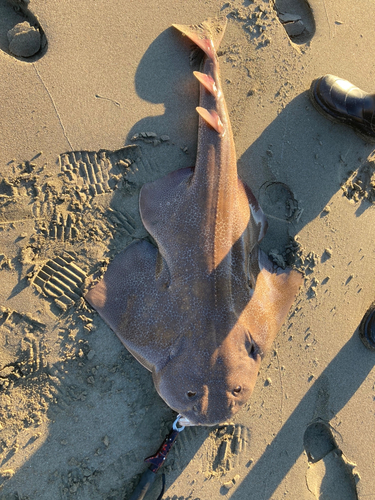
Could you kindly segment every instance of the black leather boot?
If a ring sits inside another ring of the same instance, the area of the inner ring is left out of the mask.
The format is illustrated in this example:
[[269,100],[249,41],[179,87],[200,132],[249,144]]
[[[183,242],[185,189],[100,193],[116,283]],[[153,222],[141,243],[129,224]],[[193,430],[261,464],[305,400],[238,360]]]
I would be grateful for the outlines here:
[[370,94],[363,91],[346,80],[333,75],[328,74],[313,81],[310,90],[310,96],[312,103],[317,110],[332,121],[345,123],[353,128],[368,142],[375,142],[375,94]]
[[366,312],[360,324],[359,329],[359,334],[362,341],[367,348],[371,350],[375,351],[375,303],[373,303]]

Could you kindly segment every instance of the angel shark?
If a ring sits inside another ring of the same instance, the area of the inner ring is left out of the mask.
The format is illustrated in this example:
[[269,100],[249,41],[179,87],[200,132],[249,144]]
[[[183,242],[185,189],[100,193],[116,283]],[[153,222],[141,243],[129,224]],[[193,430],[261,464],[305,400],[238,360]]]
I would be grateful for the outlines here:
[[270,347],[294,300],[303,279],[299,271],[277,268],[258,247],[267,229],[267,221],[251,190],[238,178],[236,153],[229,117],[221,84],[217,51],[225,30],[226,18],[217,18],[193,26],[173,25],[204,52],[200,72],[193,72],[200,83],[198,146],[195,166],[178,170],[143,186],[140,193],[139,209],[144,226],[156,242],[156,246],[145,240],[133,242],[112,261],[103,278],[88,291],[86,298],[139,362],[151,372],[157,392],[170,407],[182,415],[189,425],[215,425],[229,420],[250,397],[256,381],[262,358]]

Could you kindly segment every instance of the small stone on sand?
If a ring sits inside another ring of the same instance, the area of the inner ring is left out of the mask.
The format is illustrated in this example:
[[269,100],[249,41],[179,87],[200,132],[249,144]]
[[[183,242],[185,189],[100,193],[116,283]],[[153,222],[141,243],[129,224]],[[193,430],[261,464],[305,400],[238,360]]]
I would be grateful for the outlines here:
[[39,30],[33,27],[26,21],[15,25],[12,29],[8,31],[7,35],[9,43],[9,49],[12,54],[19,57],[30,57],[34,55],[39,51],[41,44],[41,36]]
[[305,29],[305,27],[302,21],[298,20],[299,21],[286,23],[285,22],[284,26],[289,36],[292,37],[297,36],[302,34]]
[[95,351],[94,350],[90,350],[87,355],[88,360],[92,360],[93,359],[95,355]]
[[301,20],[301,16],[293,14],[288,13],[284,13],[280,12],[279,14],[279,18],[280,20],[283,24],[292,22],[296,22]]

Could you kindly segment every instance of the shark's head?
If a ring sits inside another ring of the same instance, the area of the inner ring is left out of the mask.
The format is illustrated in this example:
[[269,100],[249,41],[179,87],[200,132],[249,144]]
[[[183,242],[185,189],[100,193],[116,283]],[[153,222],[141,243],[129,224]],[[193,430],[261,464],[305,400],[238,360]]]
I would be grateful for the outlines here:
[[197,348],[190,348],[182,341],[179,351],[160,371],[155,371],[153,375],[155,386],[159,394],[170,407],[188,419],[191,425],[216,425],[230,420],[240,409],[252,394],[258,374],[261,361],[261,352],[248,330],[238,322],[223,341],[213,349]]

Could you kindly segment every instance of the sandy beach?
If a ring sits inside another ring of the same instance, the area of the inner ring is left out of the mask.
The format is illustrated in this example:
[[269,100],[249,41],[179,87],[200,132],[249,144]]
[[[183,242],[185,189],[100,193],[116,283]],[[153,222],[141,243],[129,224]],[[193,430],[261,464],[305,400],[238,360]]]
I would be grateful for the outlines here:
[[[157,451],[176,416],[157,394],[150,373],[127,352],[114,333],[82,297],[92,274],[99,272],[132,241],[148,237],[139,214],[138,202],[141,186],[174,170],[195,165],[198,123],[198,87],[189,60],[192,46],[171,27],[172,23],[196,24],[222,13],[229,20],[219,53],[223,87],[234,134],[240,177],[251,187],[269,221],[269,229],[260,247],[273,258],[288,262],[289,257],[304,274],[304,282],[273,347],[263,361],[254,393],[243,409],[225,426],[186,428],[180,435],[165,464],[166,488],[163,500],[368,500],[375,499],[375,353],[365,348],[358,335],[359,322],[375,298],[374,191],[374,147],[346,125],[333,123],[318,113],[309,100],[310,83],[327,72],[345,78],[367,92],[375,92],[374,3],[324,0],[182,1],[107,1],[0,0],[0,270],[0,500],[128,500],[146,466],[143,460]],[[13,28],[24,21],[39,28],[36,35],[30,28],[22,44]],[[144,500],[156,500],[161,488],[160,477]],[[29,50],[32,44],[37,52],[27,58],[13,52]]]

